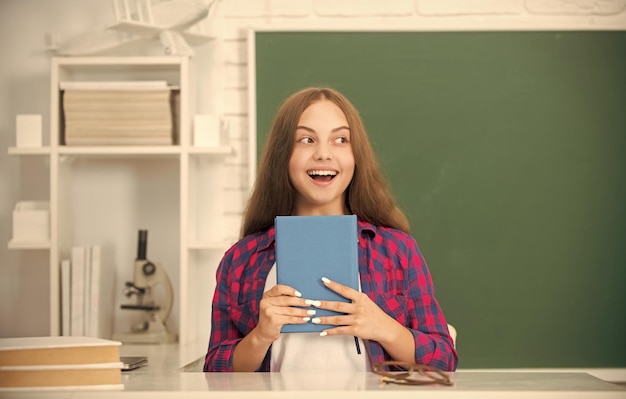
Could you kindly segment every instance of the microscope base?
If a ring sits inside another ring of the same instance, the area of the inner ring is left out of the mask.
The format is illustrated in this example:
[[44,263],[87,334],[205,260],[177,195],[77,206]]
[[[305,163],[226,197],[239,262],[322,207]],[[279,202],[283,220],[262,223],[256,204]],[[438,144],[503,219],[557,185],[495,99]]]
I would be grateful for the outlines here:
[[177,342],[177,335],[169,332],[164,323],[156,315],[152,315],[151,320],[144,323],[141,323],[129,332],[114,334],[114,339],[118,340],[124,343],[172,343]]

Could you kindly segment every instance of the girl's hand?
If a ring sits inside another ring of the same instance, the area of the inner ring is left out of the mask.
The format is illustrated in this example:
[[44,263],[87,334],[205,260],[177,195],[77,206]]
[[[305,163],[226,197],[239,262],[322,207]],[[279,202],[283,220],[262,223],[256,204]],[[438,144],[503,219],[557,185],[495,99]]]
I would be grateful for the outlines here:
[[345,313],[345,315],[327,316],[312,319],[313,323],[333,325],[339,326],[325,330],[322,334],[327,335],[353,335],[365,339],[375,340],[382,343],[389,339],[385,334],[399,325],[393,318],[388,315],[375,303],[365,294],[355,290],[349,287],[322,277],[325,286],[342,296],[350,300],[350,303],[335,301],[320,301],[320,305],[316,308],[331,310],[336,312]]
[[301,298],[301,293],[289,286],[285,285],[276,285],[264,293],[260,303],[259,321],[256,327],[257,333],[259,338],[273,343],[279,337],[281,328],[284,324],[303,324],[309,322],[315,311],[297,308],[308,306],[305,299]]
[[293,288],[285,285],[276,285],[263,294],[260,304],[259,320],[255,328],[238,343],[234,349],[232,361],[234,371],[246,371],[251,372],[257,370],[262,363],[270,346],[280,335],[281,327],[285,324],[300,324],[309,322],[311,315],[307,314],[307,309],[297,308],[307,306],[306,300],[301,298],[301,294]]

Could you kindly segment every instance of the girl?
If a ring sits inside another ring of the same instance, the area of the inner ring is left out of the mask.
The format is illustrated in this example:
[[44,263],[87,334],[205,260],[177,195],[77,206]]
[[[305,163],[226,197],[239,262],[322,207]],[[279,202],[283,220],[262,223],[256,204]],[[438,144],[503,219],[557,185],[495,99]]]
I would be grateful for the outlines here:
[[[409,223],[390,192],[380,170],[361,119],[356,109],[342,94],[330,88],[307,88],[292,95],[281,106],[274,120],[261,160],[254,188],[243,217],[241,240],[226,252],[217,270],[217,285],[213,299],[212,329],[203,371],[371,370],[371,364],[390,360],[423,364],[449,371],[456,370],[458,359],[443,314],[435,297],[430,273],[414,239],[409,234]],[[359,239],[359,273],[361,292],[332,281],[324,281],[326,287],[349,299],[349,303],[302,298],[296,287],[275,284],[275,241],[274,218],[278,215],[340,215],[357,214]],[[280,334],[282,325],[310,322],[335,325],[321,333]],[[318,308],[342,312],[346,315],[317,318],[303,307],[312,304]],[[355,351],[354,337],[358,337],[367,354]]]

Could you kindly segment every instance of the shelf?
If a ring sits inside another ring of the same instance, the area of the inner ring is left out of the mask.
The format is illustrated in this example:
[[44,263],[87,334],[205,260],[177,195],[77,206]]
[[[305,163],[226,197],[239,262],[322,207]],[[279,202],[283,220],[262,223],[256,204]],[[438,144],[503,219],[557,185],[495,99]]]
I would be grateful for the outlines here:
[[[146,155],[177,155],[184,151],[177,145],[170,145],[168,146],[58,146],[58,153],[62,155],[131,155],[135,156]],[[187,152],[193,155],[232,155],[234,149],[230,146],[216,146],[214,147],[188,147]],[[9,155],[49,155],[51,152],[51,148],[47,146],[45,147],[33,147],[31,148],[9,147],[8,152]]]
[[230,146],[217,146],[213,147],[189,147],[188,152],[194,155],[231,155],[233,152],[233,148]]
[[196,156],[225,156],[233,154],[233,148],[229,146],[203,147],[189,147],[185,150],[176,144],[169,146],[60,146],[57,152],[61,155],[84,156],[104,156],[108,157],[139,156],[176,156],[186,152],[191,155]]
[[27,249],[25,250],[39,249],[46,250],[51,248],[50,241],[25,242],[15,241],[17,240],[11,240],[8,244],[8,249]]
[[49,155],[51,150],[49,146],[43,147],[8,147],[8,155]]
[[96,68],[105,67],[110,70],[128,71],[130,67],[134,66],[152,68],[160,68],[163,66],[171,66],[178,70],[182,59],[189,58],[185,56],[178,56],[174,55],[170,56],[165,55],[163,56],[121,56],[123,57],[109,56],[81,57],[56,57],[59,66],[77,66],[84,70],[85,68],[92,67]]
[[[155,255],[164,260],[173,281],[178,281],[176,302],[170,318],[177,327],[180,347],[184,348],[210,333],[210,320],[205,316],[210,304],[203,281],[210,281],[221,256],[233,244],[224,234],[224,201],[222,192],[227,156],[235,154],[235,147],[229,145],[193,146],[192,124],[195,113],[195,67],[188,56],[129,57],[105,56],[101,57],[53,57],[51,62],[50,125],[48,145],[36,148],[10,147],[7,154],[21,156],[37,155],[49,161],[50,240],[40,242],[10,241],[7,248],[18,250],[48,250],[49,276],[49,335],[58,335],[61,331],[60,262],[76,244],[75,239],[103,242],[120,250],[112,255],[118,277],[126,268],[120,265],[133,253],[127,246],[126,215],[135,223],[149,223],[151,229],[168,232],[173,238],[156,237]],[[93,81],[166,81],[168,85],[179,88],[176,144],[156,145],[65,145],[63,138],[63,108],[60,82],[87,82]],[[113,325],[122,322],[117,332],[124,331],[128,321],[112,314]],[[189,237],[200,238],[190,242]]]
[[147,155],[175,155],[180,154],[181,150],[180,146],[169,145],[167,146],[59,146],[59,154],[66,155]]

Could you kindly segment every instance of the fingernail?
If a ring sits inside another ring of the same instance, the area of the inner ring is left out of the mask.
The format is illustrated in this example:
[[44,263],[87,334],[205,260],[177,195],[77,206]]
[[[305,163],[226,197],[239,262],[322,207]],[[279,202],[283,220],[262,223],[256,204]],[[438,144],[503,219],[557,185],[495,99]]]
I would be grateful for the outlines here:
[[330,283],[330,279],[326,278],[327,277],[323,277],[320,279],[324,282],[323,283],[327,284]]
[[302,317],[303,321],[307,322],[310,321],[310,317],[303,317],[303,319]]
[[307,314],[311,315],[315,315],[316,313],[316,311],[314,310],[309,310],[308,309]]
[[310,300],[310,299],[305,301],[305,304],[314,306],[318,307],[321,306],[321,302],[317,300]]
[[326,331],[322,331],[321,333],[320,331],[320,336],[327,336],[327,332]]
[[313,318],[311,321],[313,322],[311,323],[318,324],[322,321],[321,320],[320,318]]
[[303,295],[297,290],[295,290],[294,294],[296,297],[300,297]]

